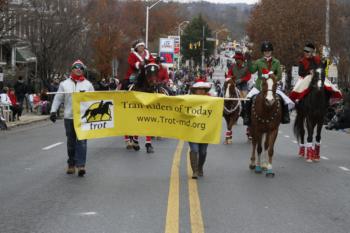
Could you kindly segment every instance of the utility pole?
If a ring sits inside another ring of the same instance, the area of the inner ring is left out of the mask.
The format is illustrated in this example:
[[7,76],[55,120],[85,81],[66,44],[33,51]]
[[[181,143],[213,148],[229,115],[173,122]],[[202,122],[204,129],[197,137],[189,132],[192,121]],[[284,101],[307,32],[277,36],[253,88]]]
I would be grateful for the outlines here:
[[201,67],[202,71],[204,71],[204,67],[205,53],[205,45],[204,47],[205,43],[205,27],[203,24],[203,28],[202,43],[202,55],[201,64],[202,62]]
[[330,21],[329,23],[330,19],[330,0],[326,0],[326,24],[325,37],[325,41],[327,48],[329,48],[329,44],[330,40],[329,36],[330,30]]

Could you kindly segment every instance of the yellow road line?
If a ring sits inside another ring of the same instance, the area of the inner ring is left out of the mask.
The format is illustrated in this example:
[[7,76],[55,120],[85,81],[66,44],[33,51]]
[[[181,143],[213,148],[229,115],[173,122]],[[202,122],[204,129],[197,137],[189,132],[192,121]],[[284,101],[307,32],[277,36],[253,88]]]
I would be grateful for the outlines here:
[[191,232],[194,233],[204,233],[204,226],[203,222],[201,209],[199,195],[198,193],[197,180],[191,178],[192,176],[192,170],[190,164],[189,156],[187,152],[187,166],[188,180],[189,198],[190,214]]
[[165,233],[178,233],[179,231],[179,188],[180,184],[179,173],[181,157],[181,155],[183,148],[184,142],[180,140],[175,151],[174,156],[171,172],[169,192],[168,197],[168,207],[167,212],[165,229]]

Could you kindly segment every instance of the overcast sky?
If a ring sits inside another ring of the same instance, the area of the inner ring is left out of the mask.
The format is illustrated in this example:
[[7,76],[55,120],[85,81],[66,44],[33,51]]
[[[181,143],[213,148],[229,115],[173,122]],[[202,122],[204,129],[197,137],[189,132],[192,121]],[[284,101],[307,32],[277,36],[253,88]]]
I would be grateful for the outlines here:
[[[206,1],[216,3],[242,3],[253,4],[258,2],[258,0],[204,0]],[[189,2],[200,1],[202,0],[177,0],[180,2]]]

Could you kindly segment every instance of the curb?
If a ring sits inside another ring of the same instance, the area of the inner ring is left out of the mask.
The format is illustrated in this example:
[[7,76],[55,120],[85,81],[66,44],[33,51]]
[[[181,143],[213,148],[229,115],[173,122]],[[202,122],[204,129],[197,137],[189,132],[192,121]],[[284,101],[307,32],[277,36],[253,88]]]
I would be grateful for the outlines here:
[[9,122],[7,126],[8,128],[9,129],[21,126],[28,125],[30,124],[39,122],[48,120],[49,118],[49,116],[45,117],[39,118],[38,119],[34,119],[26,121],[21,122],[17,122],[13,124],[13,123],[10,124]]

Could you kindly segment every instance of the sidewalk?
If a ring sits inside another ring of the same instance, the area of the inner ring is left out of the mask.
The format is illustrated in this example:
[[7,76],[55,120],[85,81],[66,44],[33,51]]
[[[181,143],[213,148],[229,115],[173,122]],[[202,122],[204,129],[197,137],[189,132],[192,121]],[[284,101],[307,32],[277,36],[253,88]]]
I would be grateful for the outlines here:
[[26,125],[36,122],[43,121],[49,119],[50,116],[48,115],[39,115],[32,113],[23,113],[23,115],[21,116],[19,121],[17,120],[13,122],[6,122],[8,128],[12,128],[17,126]]

